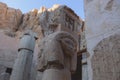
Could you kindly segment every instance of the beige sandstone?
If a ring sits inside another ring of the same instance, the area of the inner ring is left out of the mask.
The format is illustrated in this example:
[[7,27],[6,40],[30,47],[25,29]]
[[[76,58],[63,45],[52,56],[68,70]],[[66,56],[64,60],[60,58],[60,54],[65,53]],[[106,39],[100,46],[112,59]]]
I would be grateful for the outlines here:
[[0,3],[0,29],[3,29],[5,32],[6,30],[9,35],[8,31],[9,32],[13,31],[11,32],[13,32],[17,30],[21,21],[22,13],[19,9],[15,9],[7,7],[7,5],[3,3]]
[[[0,35],[2,39],[0,39],[0,80],[3,79],[8,78],[5,80],[9,80],[12,71],[13,71],[12,75],[11,80],[21,79],[23,80],[22,74],[25,73],[22,66],[28,67],[27,66],[29,65],[21,65],[22,63],[15,66],[13,70],[13,67],[15,60],[19,62],[20,61],[24,63],[25,60],[21,60],[26,58],[24,57],[26,56],[28,56],[26,51],[25,50],[26,54],[21,53],[21,59],[16,57],[17,55],[20,56],[20,53],[19,55],[17,54],[19,38],[23,33],[25,31],[30,29],[37,34],[39,39],[38,38],[37,44],[35,47],[35,51],[33,55],[33,60],[29,62],[33,64],[28,68],[30,68],[29,75],[30,80],[42,80],[41,79],[45,80],[46,78],[49,79],[49,78],[52,80],[55,78],[55,79],[59,78],[57,77],[64,76],[58,79],[63,80],[63,78],[64,78],[68,80],[71,80],[71,74],[75,74],[76,73],[77,59],[77,51],[81,49],[78,48],[84,49],[83,47],[79,45],[80,29],[83,30],[83,21],[69,8],[67,6],[55,5],[51,8],[48,9],[44,7],[40,8],[40,10],[34,9],[31,11],[27,13],[23,14],[22,13],[20,10],[7,7],[7,5],[3,3],[0,3],[0,13],[1,11],[0,18]],[[40,49],[40,47],[36,46],[44,40],[44,38],[48,41],[49,47],[49,49],[45,49],[48,48],[48,47],[43,48],[46,50],[46,60],[49,59],[47,60],[53,61],[53,64],[49,66],[43,64],[43,66],[47,66],[48,67],[43,70],[45,70],[44,72],[40,72],[39,68],[36,66],[41,64],[40,61],[37,60],[38,55],[38,51],[41,54],[39,51]],[[54,34],[56,34],[59,32],[61,33],[62,31],[66,33],[67,31],[67,34],[63,35],[62,34],[60,38],[57,39],[62,42],[58,42],[55,40],[53,39],[57,38]],[[62,62],[55,64],[54,63],[54,59],[59,59],[59,61],[62,61]],[[52,54],[51,50],[56,50],[54,49],[59,50],[54,54]],[[69,37],[67,35],[69,35],[70,36],[74,36],[75,40],[71,38],[69,40]],[[51,46],[49,41],[52,41],[54,44],[55,46]],[[62,65],[62,71],[59,69],[61,66],[58,64],[60,64]],[[52,73],[56,75],[56,78],[54,76],[49,74]],[[60,58],[62,57],[64,58],[63,62]],[[74,46],[73,43],[77,44],[75,46],[77,47],[72,47]],[[83,39],[85,34],[83,33],[80,34],[83,35]],[[84,39],[82,44],[86,44],[85,43]],[[25,80],[29,79],[26,77],[24,77]],[[62,40],[62,36],[65,36],[64,40],[63,38]],[[57,55],[61,52],[61,56]],[[52,57],[48,58],[50,54],[51,56]],[[18,70],[19,73],[18,74],[16,70]],[[56,46],[58,43],[60,45]],[[47,54],[50,52],[51,52],[49,55]],[[22,55],[23,54],[25,56],[23,57]],[[27,71],[26,74],[23,76],[27,75]],[[55,41],[57,42],[55,43],[53,42]]]

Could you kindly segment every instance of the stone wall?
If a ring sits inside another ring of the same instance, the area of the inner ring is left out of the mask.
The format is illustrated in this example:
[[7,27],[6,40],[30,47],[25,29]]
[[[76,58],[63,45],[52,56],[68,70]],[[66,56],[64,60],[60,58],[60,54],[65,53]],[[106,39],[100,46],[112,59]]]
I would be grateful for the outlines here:
[[12,38],[7,36],[1,32],[0,33],[0,64],[5,66],[6,67],[12,68],[14,63],[14,61],[17,56],[18,40],[14,38]]
[[120,42],[120,34],[118,34],[120,33],[116,34],[104,39],[98,43],[96,47],[94,49],[94,56],[93,54],[92,58],[91,62],[92,60],[93,75],[93,80],[119,80],[120,78],[120,67],[119,69],[120,65],[120,57],[119,59],[120,55],[120,44],[119,46]]
[[9,37],[2,32],[0,32],[0,80],[8,80],[12,71],[12,68],[14,64],[14,62],[17,56],[18,41],[18,40],[14,38]]
[[[104,53],[99,50],[99,52],[95,53],[94,51],[96,48],[96,46],[106,46],[103,44],[97,44],[102,41],[103,42],[106,42],[106,44],[112,44],[105,41],[104,40],[104,38],[109,38],[110,36],[115,34],[116,33],[120,34],[120,21],[119,23],[120,19],[120,0],[84,0],[85,16],[86,33],[87,47],[87,49],[90,55],[87,60],[88,65],[89,79],[90,80],[106,80],[110,79],[114,80],[118,80],[119,79],[111,78],[111,76],[113,77],[118,77],[116,76],[112,76],[114,74],[108,75],[106,74],[107,77],[103,76],[103,78],[99,77],[102,76],[98,74],[102,74],[96,71],[94,71],[96,65],[98,66],[98,65],[96,63],[102,64],[100,65],[99,65],[100,67],[104,67],[102,66],[105,64],[98,60],[99,61],[95,61],[94,59],[95,59],[99,56],[95,56],[96,55],[97,55],[101,54],[101,56],[100,57],[99,55],[100,61],[103,57],[107,57],[107,55],[108,54],[109,56],[109,53],[104,52]],[[108,46],[107,52],[110,52],[111,50],[110,46],[109,48]],[[111,63],[112,69],[116,66],[116,64],[112,65]],[[109,66],[106,62],[106,67],[110,67]],[[116,60],[119,58],[117,57],[114,58]],[[106,72],[109,72],[109,70],[107,71],[106,69]],[[112,57],[110,60],[112,61],[111,59],[113,59]],[[106,54],[106,55],[102,55],[103,54],[105,54]],[[113,52],[110,53],[113,54]],[[93,60],[93,56],[94,56],[94,58]],[[116,46],[117,48],[117,45]],[[95,77],[96,76],[98,77]]]

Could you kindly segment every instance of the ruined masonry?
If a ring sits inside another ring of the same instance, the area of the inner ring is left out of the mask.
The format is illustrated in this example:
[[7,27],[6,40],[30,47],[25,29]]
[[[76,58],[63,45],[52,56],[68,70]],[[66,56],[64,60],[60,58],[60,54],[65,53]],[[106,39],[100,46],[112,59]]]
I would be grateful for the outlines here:
[[1,11],[0,18],[0,34],[1,37],[0,42],[0,80],[70,80],[79,79],[81,80],[82,76],[81,74],[82,70],[81,64],[82,55],[81,55],[83,50],[85,52],[86,47],[85,43],[84,22],[80,17],[75,14],[73,10],[72,10],[66,6],[58,5],[53,5],[53,7],[48,9],[44,7],[41,7],[40,10],[34,9],[33,10],[29,12],[24,14],[19,10],[7,7],[7,5],[3,3],[0,3],[0,13]]

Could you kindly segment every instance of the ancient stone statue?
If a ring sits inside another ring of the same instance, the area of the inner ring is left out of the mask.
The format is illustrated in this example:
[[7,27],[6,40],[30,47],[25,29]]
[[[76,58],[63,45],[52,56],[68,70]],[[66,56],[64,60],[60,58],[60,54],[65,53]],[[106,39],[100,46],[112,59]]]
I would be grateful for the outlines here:
[[42,39],[39,45],[39,51],[40,49],[38,56],[38,71],[43,72],[43,75],[42,80],[71,80],[71,72],[74,72],[76,68],[77,60],[77,41],[70,33],[63,31],[58,31],[56,32],[51,34]]

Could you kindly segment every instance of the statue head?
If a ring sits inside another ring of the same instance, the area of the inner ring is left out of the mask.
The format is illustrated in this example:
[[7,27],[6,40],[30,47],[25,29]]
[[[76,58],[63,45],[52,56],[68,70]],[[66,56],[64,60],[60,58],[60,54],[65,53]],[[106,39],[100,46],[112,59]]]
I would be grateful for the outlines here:
[[[40,52],[39,50],[38,61],[38,70],[43,71],[48,68],[56,68],[60,69],[65,68],[65,67],[71,69],[69,70],[73,70],[73,65],[75,69],[76,68],[77,54],[76,55],[77,51],[77,41],[70,33],[62,31],[57,31],[59,32],[56,32],[47,36],[41,40],[40,45],[39,43],[39,48]],[[67,64],[69,65],[66,65]]]

